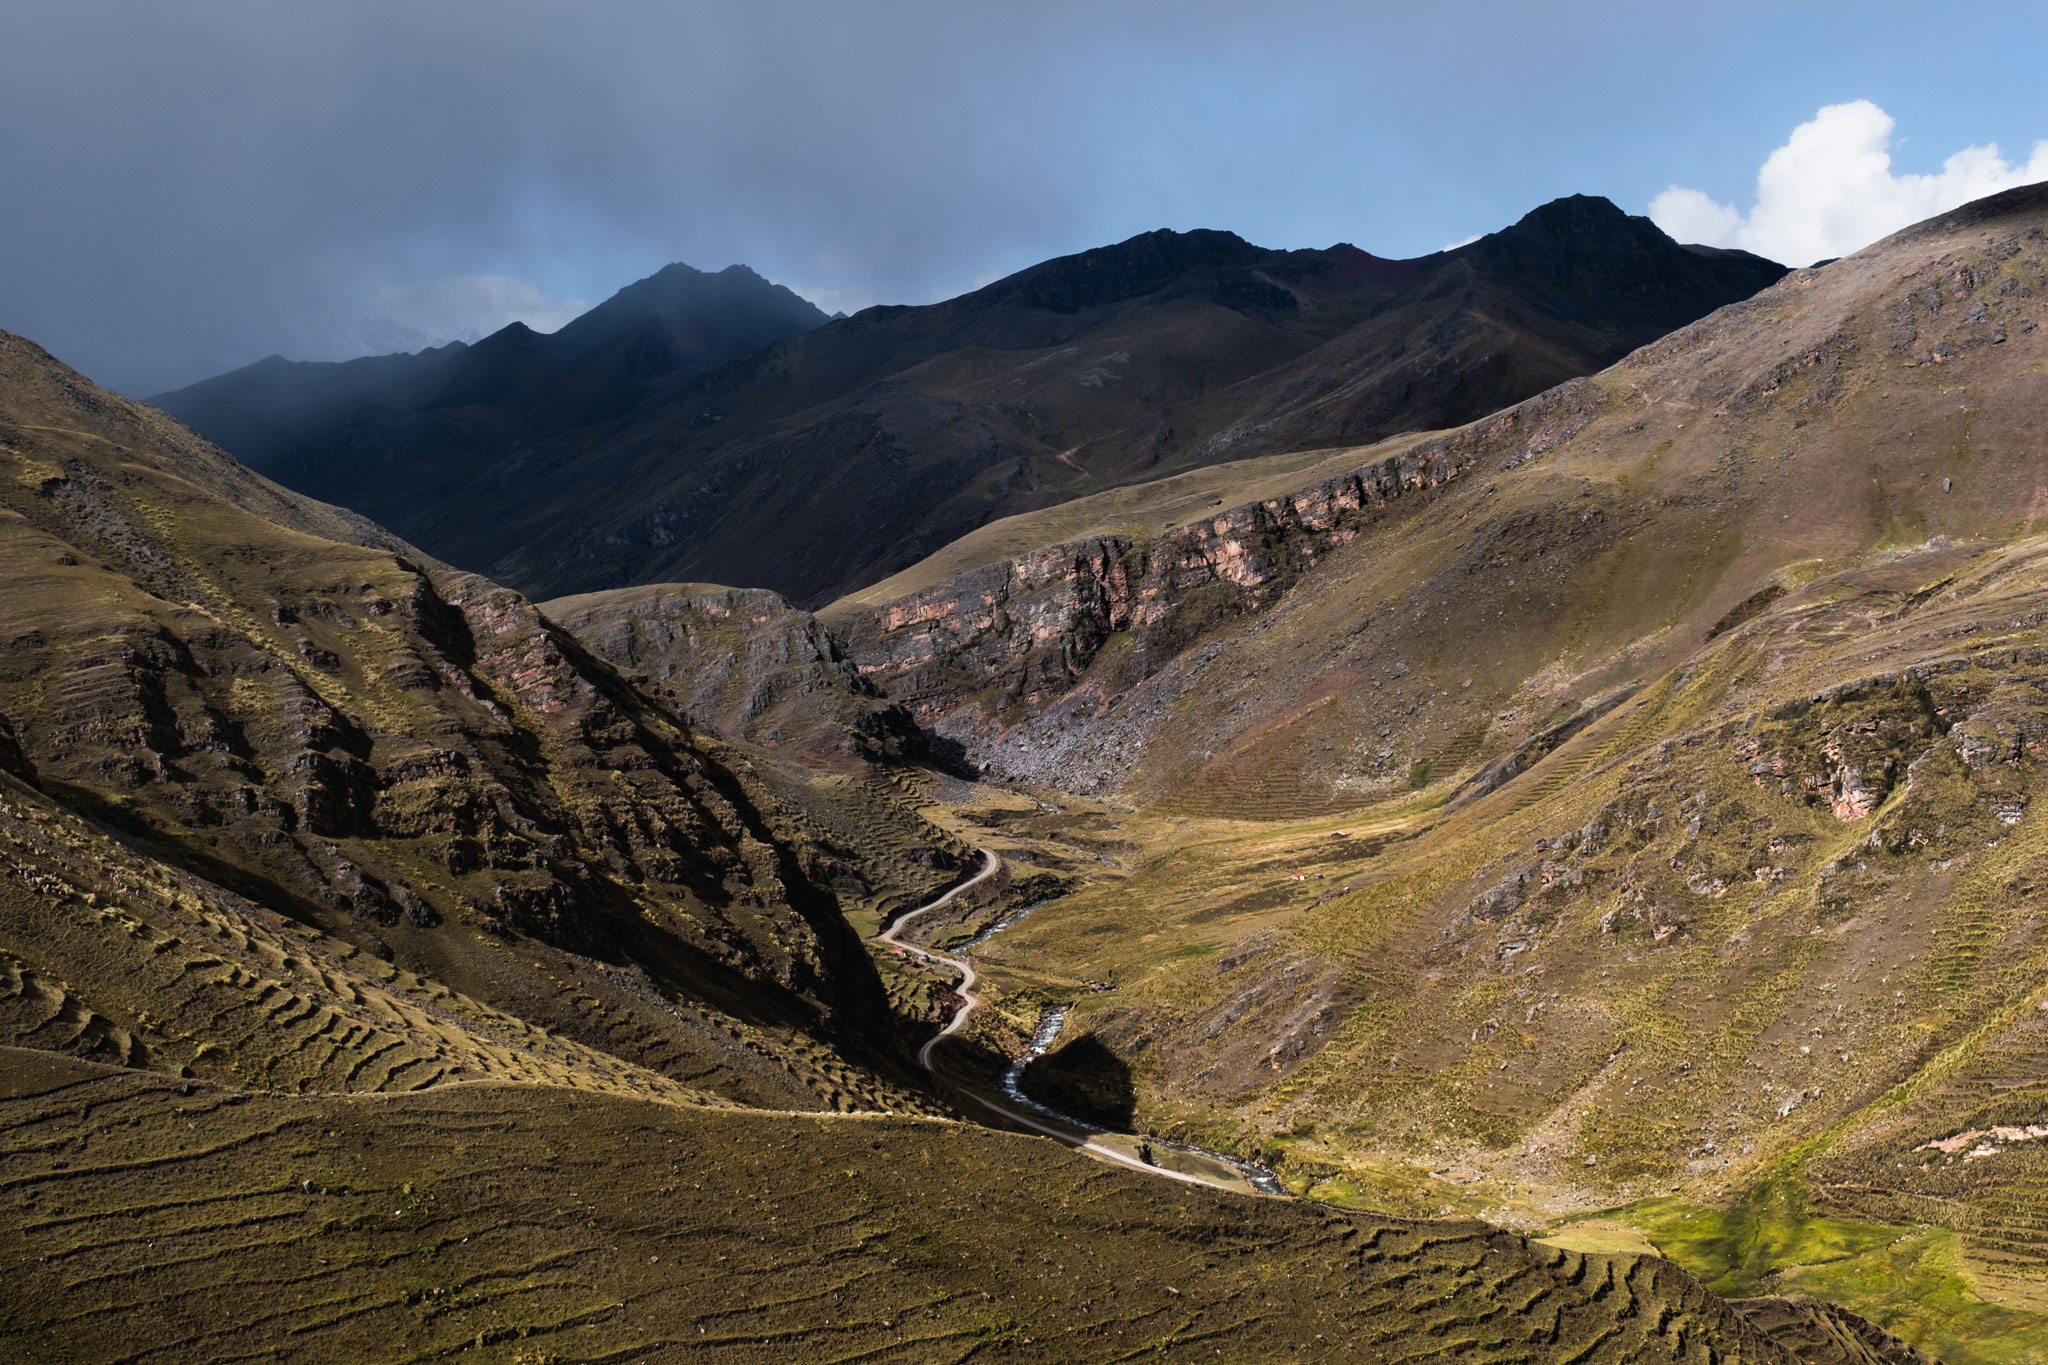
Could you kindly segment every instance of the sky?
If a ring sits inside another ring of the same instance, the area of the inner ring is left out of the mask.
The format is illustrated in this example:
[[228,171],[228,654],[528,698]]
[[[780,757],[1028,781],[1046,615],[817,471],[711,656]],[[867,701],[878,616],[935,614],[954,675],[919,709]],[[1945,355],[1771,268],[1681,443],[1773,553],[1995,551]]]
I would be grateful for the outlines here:
[[1537,204],[1572,192],[1604,195],[1686,240],[1741,246],[1795,265],[1842,253],[1987,190],[2048,177],[2048,108],[2039,76],[2048,5],[1985,0],[1954,24],[1919,3],[1667,3],[1243,0],[558,0],[9,0],[0,7],[0,328],[29,336],[103,384],[145,396],[263,358],[338,359],[477,337],[517,318],[544,331],[672,260],[711,270],[741,261],[832,311],[949,297],[1041,260],[1159,228],[1221,227],[1275,249],[1349,242],[1384,256],[1417,256],[1511,223]]

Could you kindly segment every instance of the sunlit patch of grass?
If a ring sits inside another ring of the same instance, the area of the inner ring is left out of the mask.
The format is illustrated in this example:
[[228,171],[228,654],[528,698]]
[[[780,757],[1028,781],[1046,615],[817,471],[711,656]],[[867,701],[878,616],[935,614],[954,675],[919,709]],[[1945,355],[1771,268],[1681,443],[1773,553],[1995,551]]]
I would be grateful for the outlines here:
[[1733,1205],[1716,1209],[1674,1198],[1648,1199],[1606,1216],[1567,1224],[1545,1240],[1577,1250],[1619,1250],[1606,1242],[1636,1234],[1726,1297],[1805,1293],[1841,1305],[1954,1365],[2040,1365],[2048,1360],[2048,1315],[1991,1302],[1969,1271],[1953,1231],[1935,1226],[1911,1227],[1813,1216],[1797,1181],[1782,1179],[1767,1183]]
[[1637,1229],[1619,1220],[1605,1219],[1591,1219],[1570,1224],[1538,1240],[1544,1243],[1575,1251],[1608,1254],[1658,1254],[1657,1248]]
[[1771,1277],[1787,1267],[1817,1265],[1846,1259],[1888,1244],[1909,1231],[1900,1227],[1817,1217],[1808,1212],[1805,1194],[1795,1181],[1773,1180],[1727,1208],[1708,1207],[1673,1198],[1654,1198],[1629,1206],[1618,1217],[1641,1230],[1662,1254],[1691,1270],[1717,1292],[1736,1297],[1772,1292]]
[[1983,1289],[1970,1277],[1954,1231],[1928,1226],[1861,1254],[1828,1264],[1791,1268],[1778,1277],[1781,1288],[1815,1295],[1846,1306],[1953,1365],[2037,1365],[2048,1360],[2048,1315],[1988,1302]]

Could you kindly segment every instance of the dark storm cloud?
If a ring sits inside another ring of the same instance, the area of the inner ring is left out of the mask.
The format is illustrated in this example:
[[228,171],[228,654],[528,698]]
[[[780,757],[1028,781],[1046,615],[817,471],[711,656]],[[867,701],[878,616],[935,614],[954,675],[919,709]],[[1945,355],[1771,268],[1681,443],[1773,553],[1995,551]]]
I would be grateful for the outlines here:
[[[1732,200],[1765,151],[1825,99],[1870,96],[1917,129],[1912,98],[1828,74],[1863,50],[1832,27],[1815,43],[1762,4],[1734,3],[1692,19],[1616,2],[1395,4],[961,0],[536,3],[528,0],[290,3],[20,0],[0,11],[0,327],[30,335],[101,380],[144,394],[277,352],[321,357],[437,340],[520,315],[547,324],[674,259],[713,269],[742,260],[833,308],[936,297],[1053,254],[1160,226],[1223,226],[1279,247],[1350,239],[1380,251],[1418,253],[1509,220],[1543,198],[1580,189],[1610,193],[1636,211],[1675,177]],[[1948,144],[2026,133],[1979,124]],[[1797,61],[1804,85],[1768,64]]]
[[[59,5],[1,20],[0,97],[10,135],[0,150],[0,181],[23,189],[0,231],[9,264],[0,280],[0,324],[35,336],[130,390],[184,381],[280,348],[304,355],[343,348],[381,293],[464,274],[542,280],[553,295],[594,298],[673,258],[714,268],[742,258],[795,284],[887,297],[928,292],[1007,243],[1034,240],[1071,211],[1071,192],[1100,177],[1119,130],[1074,126],[1073,64],[1048,61],[1100,24],[1094,6],[1048,7],[1027,22],[987,26],[969,5],[200,4]],[[1091,101],[1098,104],[1120,78],[1105,69]]]

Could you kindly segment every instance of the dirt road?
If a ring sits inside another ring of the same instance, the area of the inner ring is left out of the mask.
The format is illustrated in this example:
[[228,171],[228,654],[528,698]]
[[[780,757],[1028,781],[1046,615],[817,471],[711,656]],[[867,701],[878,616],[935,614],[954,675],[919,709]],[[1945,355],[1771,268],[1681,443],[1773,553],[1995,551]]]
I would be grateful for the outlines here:
[[[973,1102],[1018,1126],[1080,1148],[1095,1157],[1177,1181],[1240,1193],[1280,1194],[1277,1182],[1267,1189],[1225,1157],[1171,1145],[1150,1143],[1134,1135],[1106,1134],[1084,1136],[1088,1126],[1073,1120],[1064,1125],[1050,1122],[1034,1114],[962,1089]],[[918,1064],[937,1075],[932,1056],[940,1043],[959,1032],[983,1001],[972,992],[979,977],[969,959],[902,941],[901,934],[916,920],[950,903],[956,896],[994,875],[1002,863],[992,849],[981,849],[982,870],[938,897],[898,917],[877,940],[925,962],[946,966],[962,974],[956,989],[962,1001],[945,1027],[919,1049]],[[1139,1157],[1134,1150],[1141,1146],[1170,1157],[1186,1156],[1214,1171],[1180,1171]]]

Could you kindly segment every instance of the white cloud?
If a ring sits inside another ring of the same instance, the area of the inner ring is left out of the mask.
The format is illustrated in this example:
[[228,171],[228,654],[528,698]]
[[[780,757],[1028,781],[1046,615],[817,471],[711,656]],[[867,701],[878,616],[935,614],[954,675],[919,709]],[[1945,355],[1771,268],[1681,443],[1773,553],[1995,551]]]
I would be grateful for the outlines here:
[[365,355],[412,351],[457,340],[473,342],[515,321],[523,321],[536,332],[553,332],[588,309],[585,301],[553,299],[536,282],[496,275],[456,275],[415,284],[383,287],[375,291],[357,316],[331,320],[311,349],[321,353],[307,358],[345,359]]
[[1651,219],[1678,241],[1741,248],[1795,266],[1854,252],[1895,231],[1988,194],[2048,178],[2048,139],[2035,144],[2030,161],[2019,165],[2007,163],[1996,144],[1968,147],[1949,157],[1937,175],[1894,175],[1889,151],[1895,120],[1867,99],[1824,107],[1769,156],[1758,174],[1755,203],[1746,214],[1695,189],[1672,185],[1651,201]]
[[1438,248],[1439,254],[1461,248],[1479,241],[1483,234],[1473,233],[1461,239],[1446,244]]

